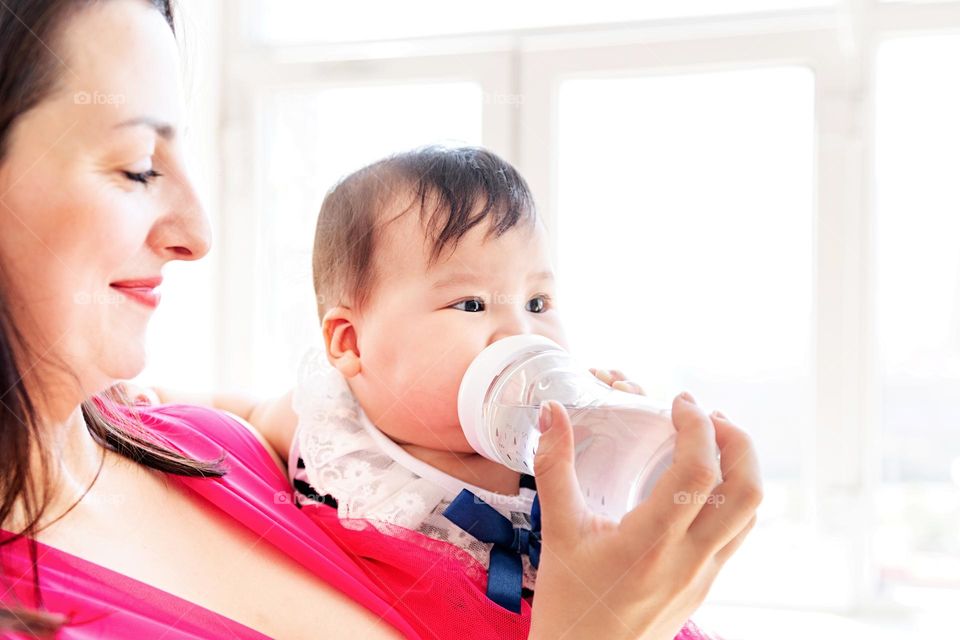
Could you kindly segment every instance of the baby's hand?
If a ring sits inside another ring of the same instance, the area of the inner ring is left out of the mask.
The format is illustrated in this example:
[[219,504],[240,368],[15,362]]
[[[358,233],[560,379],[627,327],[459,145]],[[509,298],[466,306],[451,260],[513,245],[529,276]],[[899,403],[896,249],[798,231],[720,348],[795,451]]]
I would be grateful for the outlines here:
[[627,380],[626,376],[619,370],[614,369],[610,370],[591,368],[588,370],[601,381],[615,389],[631,393],[642,395],[646,395],[644,390],[641,386],[634,382]]
[[133,404],[139,406],[148,406],[162,404],[158,392],[153,388],[142,386],[128,381],[124,381],[115,385],[122,394]]

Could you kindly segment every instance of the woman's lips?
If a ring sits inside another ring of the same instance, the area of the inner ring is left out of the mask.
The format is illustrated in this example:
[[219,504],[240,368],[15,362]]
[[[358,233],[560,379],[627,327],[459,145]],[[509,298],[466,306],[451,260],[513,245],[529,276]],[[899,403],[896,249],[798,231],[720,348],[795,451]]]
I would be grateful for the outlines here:
[[162,281],[161,277],[122,281],[111,283],[111,287],[132,299],[152,309],[156,308],[159,304],[160,300],[160,293],[157,289]]

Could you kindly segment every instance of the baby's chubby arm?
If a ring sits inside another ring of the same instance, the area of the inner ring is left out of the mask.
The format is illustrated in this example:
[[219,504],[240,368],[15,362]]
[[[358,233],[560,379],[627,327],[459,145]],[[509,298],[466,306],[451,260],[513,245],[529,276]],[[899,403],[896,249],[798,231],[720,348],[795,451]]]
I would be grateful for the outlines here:
[[[142,389],[125,382],[126,391],[133,399],[147,404],[162,403],[181,403],[207,406],[232,413],[250,423],[263,437],[283,461],[287,461],[298,420],[292,405],[292,390],[276,398],[266,400],[239,393],[213,393],[203,394],[182,392],[165,388]],[[644,391],[639,385],[626,379],[625,375],[619,370],[589,369],[597,378],[616,389],[643,395]]]
[[294,410],[292,401],[293,391],[291,390],[278,397],[257,403],[253,406],[248,421],[264,436],[267,441],[284,461],[288,459],[292,442],[295,434],[298,421],[298,417]]
[[191,394],[163,388],[153,388],[159,403],[181,403],[207,406],[234,414],[252,425],[280,457],[284,462],[288,458],[298,419],[292,405],[292,390],[276,398],[265,400],[238,393]]

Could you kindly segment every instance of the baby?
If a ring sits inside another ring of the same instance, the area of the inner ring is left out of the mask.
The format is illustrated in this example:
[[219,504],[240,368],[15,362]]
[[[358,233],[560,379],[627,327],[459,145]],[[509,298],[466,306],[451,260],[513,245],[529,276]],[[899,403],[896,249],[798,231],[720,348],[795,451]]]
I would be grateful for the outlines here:
[[[546,230],[537,216],[527,184],[511,165],[485,149],[429,147],[386,158],[345,177],[324,199],[316,229],[312,269],[325,346],[305,356],[296,390],[278,400],[246,408],[220,404],[248,418],[286,460],[297,504],[359,558],[398,603],[419,619],[429,633],[443,637],[468,633],[472,637],[525,637],[539,554],[539,519],[535,480],[475,454],[462,433],[457,412],[457,389],[467,367],[482,349],[503,337],[526,333],[540,334],[567,346],[558,308]],[[629,391],[638,390],[616,373],[596,372],[601,379]],[[437,593],[447,598],[446,614],[437,614]]]

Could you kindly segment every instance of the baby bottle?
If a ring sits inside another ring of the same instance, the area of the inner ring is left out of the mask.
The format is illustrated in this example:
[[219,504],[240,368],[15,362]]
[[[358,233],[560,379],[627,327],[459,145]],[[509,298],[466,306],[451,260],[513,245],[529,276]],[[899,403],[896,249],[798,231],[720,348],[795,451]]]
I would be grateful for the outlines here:
[[465,373],[459,389],[458,408],[460,422],[468,443],[480,455],[522,473],[534,475],[533,461],[540,435],[537,425],[540,405],[545,400],[554,400],[564,405],[571,419],[575,441],[575,471],[587,505],[596,512],[618,520],[649,495],[658,478],[671,463],[676,431],[672,423],[670,409],[643,396],[612,389],[574,361],[562,347],[546,337],[528,334],[508,337],[494,342],[478,354]]

